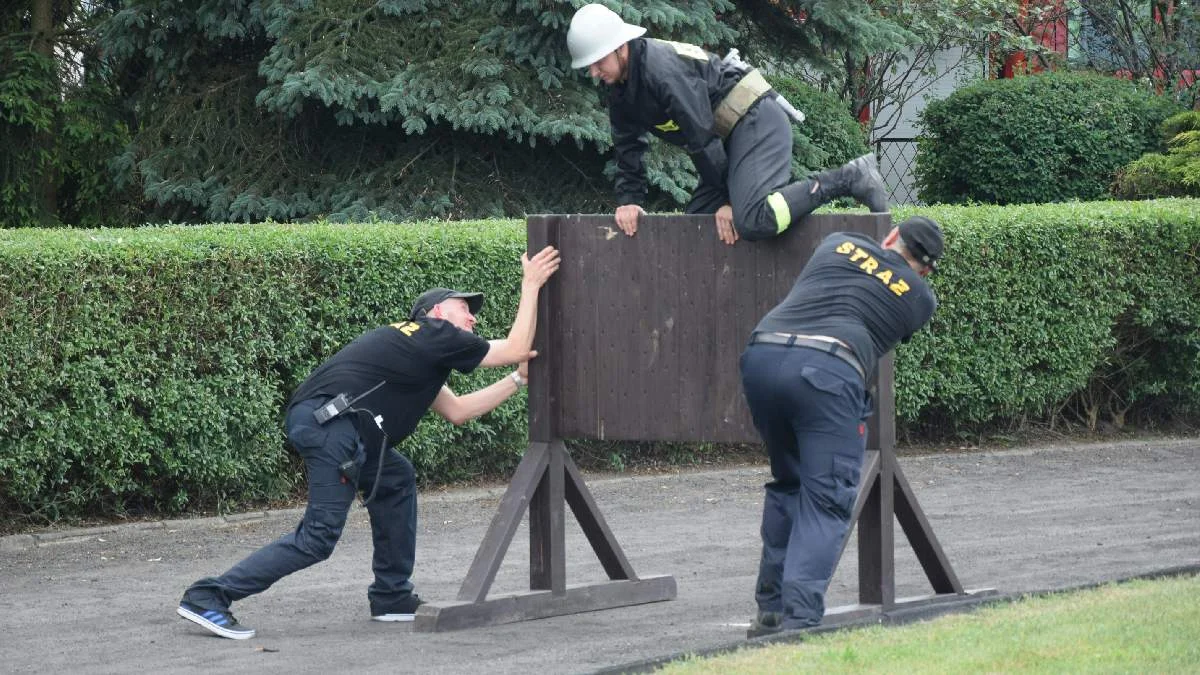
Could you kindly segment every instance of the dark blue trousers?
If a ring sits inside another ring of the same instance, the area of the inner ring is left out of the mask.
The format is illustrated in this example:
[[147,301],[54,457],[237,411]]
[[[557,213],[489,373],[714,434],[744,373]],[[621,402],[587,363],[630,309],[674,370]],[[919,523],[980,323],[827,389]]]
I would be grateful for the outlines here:
[[810,348],[759,343],[748,346],[740,359],[744,392],[756,427],[767,446],[773,480],[767,484],[761,528],[762,551],[755,597],[760,611],[781,612],[783,629],[795,629],[819,624],[825,610],[824,597],[848,528],[858,487],[865,444],[865,420],[871,410],[862,379],[850,365],[830,354]]
[[[298,528],[248,556],[220,576],[201,579],[186,590],[183,600],[203,608],[227,611],[231,603],[265,590],[283,577],[329,558],[340,537],[355,495],[355,487],[344,481],[338,465],[352,459],[359,467],[358,489],[367,496],[374,486],[381,454],[377,442],[365,448],[351,416],[340,417],[322,426],[315,421],[311,412],[325,401],[313,400],[299,403],[290,410],[286,422],[288,438],[305,461],[310,499]],[[384,464],[378,490],[367,506],[374,544],[374,581],[367,590],[373,614],[387,613],[392,605],[412,594],[411,576],[415,557],[416,521],[416,490],[414,469],[408,459],[392,450],[383,453]]]

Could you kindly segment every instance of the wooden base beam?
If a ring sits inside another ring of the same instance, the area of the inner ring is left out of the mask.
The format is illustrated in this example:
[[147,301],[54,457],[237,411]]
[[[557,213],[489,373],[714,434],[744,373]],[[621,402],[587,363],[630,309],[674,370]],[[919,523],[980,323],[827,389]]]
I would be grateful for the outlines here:
[[558,594],[551,591],[533,591],[498,597],[478,602],[460,602],[438,605],[421,605],[416,615],[413,630],[423,632],[436,632],[466,629],[494,625],[671,600],[676,597],[676,584],[673,576],[656,576],[635,580],[623,580],[571,587]]
[[965,590],[961,593],[933,594],[898,598],[888,607],[878,604],[856,604],[839,606],[827,609],[820,626],[836,626],[857,623],[870,617],[879,617],[892,616],[913,610],[932,608],[949,604],[972,603],[999,594],[994,588]]

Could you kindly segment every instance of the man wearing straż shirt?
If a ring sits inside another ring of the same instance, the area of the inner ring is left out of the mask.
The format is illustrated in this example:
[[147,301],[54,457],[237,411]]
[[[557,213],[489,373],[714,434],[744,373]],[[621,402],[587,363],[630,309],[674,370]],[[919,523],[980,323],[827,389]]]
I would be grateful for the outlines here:
[[877,368],[878,359],[929,323],[938,303],[925,278],[936,266],[944,248],[940,227],[931,219],[916,215],[894,227],[879,245],[863,235],[848,233],[831,234],[817,247],[787,296],[759,322],[741,359],[742,386],[756,427],[767,446],[773,480],[766,485],[761,529],[762,549],[756,592],[758,614],[750,629],[750,637],[817,625],[825,614],[824,596],[850,523],[865,447],[865,421],[872,408],[865,386]]
[[[176,613],[217,635],[233,639],[250,639],[256,631],[239,623],[229,610],[232,603],[263,591],[283,577],[328,558],[339,540],[356,492],[364,495],[372,529],[374,581],[366,591],[374,621],[412,621],[420,601],[410,580],[415,559],[416,481],[411,462],[391,447],[413,432],[420,418],[430,409],[453,423],[462,424],[499,406],[525,384],[526,362],[537,354],[531,351],[539,290],[560,265],[558,250],[548,246],[531,258],[523,255],[521,295],[516,316],[506,339],[488,341],[474,334],[475,316],[483,304],[483,295],[435,287],[417,298],[407,320],[373,329],[358,337],[317,368],[291,397],[286,422],[288,438],[305,462],[309,492],[308,505],[298,528],[245,558],[220,576],[200,579],[186,590]],[[479,366],[498,367],[516,364],[520,366],[484,389],[460,396],[444,385],[452,370],[467,373]]]

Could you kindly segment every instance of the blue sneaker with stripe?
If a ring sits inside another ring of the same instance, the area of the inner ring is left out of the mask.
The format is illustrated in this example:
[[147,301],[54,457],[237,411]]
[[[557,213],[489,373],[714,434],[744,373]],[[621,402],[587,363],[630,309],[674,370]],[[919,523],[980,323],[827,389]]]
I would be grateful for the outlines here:
[[238,640],[252,639],[257,633],[254,629],[241,625],[229,611],[208,610],[186,602],[181,602],[177,610],[178,615],[203,627],[218,636]]

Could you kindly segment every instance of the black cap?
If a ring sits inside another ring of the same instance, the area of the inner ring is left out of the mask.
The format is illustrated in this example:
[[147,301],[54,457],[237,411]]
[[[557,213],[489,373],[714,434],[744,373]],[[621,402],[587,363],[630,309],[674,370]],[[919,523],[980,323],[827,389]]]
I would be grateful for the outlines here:
[[472,314],[477,313],[483,304],[484,296],[479,292],[464,292],[443,288],[432,288],[421,294],[415,302],[410,313],[410,320],[415,320],[424,316],[436,305],[448,299],[459,298],[465,299]]
[[943,235],[937,223],[928,217],[917,215],[910,217],[898,225],[899,234],[911,254],[920,262],[932,268],[936,268],[937,264],[943,253]]

